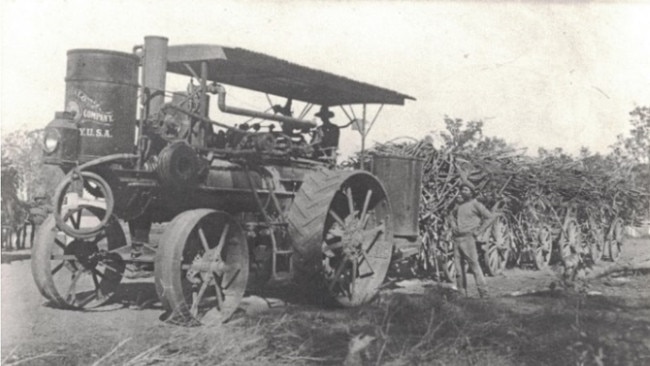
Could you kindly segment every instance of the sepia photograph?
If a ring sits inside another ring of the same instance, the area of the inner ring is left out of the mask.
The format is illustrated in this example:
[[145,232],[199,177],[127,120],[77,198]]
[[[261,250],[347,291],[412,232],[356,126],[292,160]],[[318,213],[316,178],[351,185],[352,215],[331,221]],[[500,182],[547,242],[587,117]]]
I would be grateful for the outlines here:
[[649,1],[355,1],[4,0],[0,2],[0,128],[1,166],[0,364],[5,365],[347,365],[650,365],[650,17]]

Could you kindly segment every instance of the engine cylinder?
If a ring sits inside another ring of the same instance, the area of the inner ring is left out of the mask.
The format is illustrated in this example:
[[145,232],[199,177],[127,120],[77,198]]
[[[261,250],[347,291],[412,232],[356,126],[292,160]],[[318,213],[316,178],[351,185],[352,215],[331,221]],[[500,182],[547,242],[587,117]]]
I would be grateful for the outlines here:
[[87,161],[111,154],[133,152],[135,133],[137,101],[137,87],[139,58],[131,54],[113,51],[86,49],[69,50],[67,64],[65,110],[74,113],[74,119],[80,130],[79,161]]

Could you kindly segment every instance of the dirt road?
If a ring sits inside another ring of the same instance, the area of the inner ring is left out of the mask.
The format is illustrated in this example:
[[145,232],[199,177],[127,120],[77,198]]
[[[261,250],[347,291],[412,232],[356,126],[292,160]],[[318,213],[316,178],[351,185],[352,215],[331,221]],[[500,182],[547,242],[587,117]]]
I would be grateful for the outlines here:
[[[74,365],[81,364],[91,364],[110,352],[115,346],[128,339],[121,347],[121,351],[137,354],[145,347],[163,343],[178,331],[178,327],[164,323],[158,319],[162,312],[158,303],[152,302],[156,297],[152,279],[128,281],[122,285],[114,302],[94,311],[73,311],[50,308],[39,293],[32,279],[29,260],[20,260],[9,263],[3,263],[1,269],[1,339],[3,363]],[[523,301],[507,295],[516,291],[547,288],[557,280],[557,274],[550,269],[542,271],[512,269],[497,277],[487,279],[493,294],[491,301],[498,302],[502,305],[523,312],[539,310],[534,301]],[[633,276],[615,279],[611,278],[590,282],[588,290],[606,297],[624,299],[638,310],[635,316],[650,318],[650,285],[647,272]],[[622,261],[650,257],[650,240],[631,240],[626,243]],[[401,287],[386,291],[391,292],[421,293],[435,284],[425,281],[405,281]],[[259,304],[251,300],[248,307],[248,311],[257,311]],[[476,296],[474,283],[470,278],[470,296]],[[300,311],[300,307],[292,306],[292,312]],[[544,301],[540,300],[539,305],[549,305]]]

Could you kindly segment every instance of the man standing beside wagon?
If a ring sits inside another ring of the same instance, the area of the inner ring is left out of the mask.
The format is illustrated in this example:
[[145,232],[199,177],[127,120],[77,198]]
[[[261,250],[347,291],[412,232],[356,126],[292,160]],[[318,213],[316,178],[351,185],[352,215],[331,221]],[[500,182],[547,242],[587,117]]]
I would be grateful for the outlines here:
[[467,281],[465,272],[462,265],[464,260],[468,263],[468,267],[472,272],[475,279],[478,291],[480,297],[488,297],[487,285],[479,262],[476,241],[477,237],[487,229],[491,224],[494,215],[482,204],[474,198],[475,187],[468,182],[464,182],[460,187],[457,205],[452,211],[450,220],[452,228],[454,248],[454,260],[456,268],[456,281],[458,289],[462,288],[466,288]]

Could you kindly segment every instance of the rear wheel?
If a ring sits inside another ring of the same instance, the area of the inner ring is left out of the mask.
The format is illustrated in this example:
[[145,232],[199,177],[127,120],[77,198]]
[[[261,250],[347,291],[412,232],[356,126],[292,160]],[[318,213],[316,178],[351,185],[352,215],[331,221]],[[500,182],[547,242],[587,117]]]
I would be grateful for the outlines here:
[[155,282],[158,295],[171,321],[191,325],[203,322],[226,322],[238,307],[246,289],[249,272],[249,255],[245,235],[240,227],[228,213],[207,209],[197,209],[182,213],[173,219],[167,227],[159,245],[155,260]]
[[354,306],[362,304],[373,298],[384,279],[390,263],[393,243],[391,213],[386,193],[380,182],[371,174],[361,171],[344,172],[338,171],[321,171],[313,173],[306,178],[289,212],[289,232],[296,251],[293,257],[295,279],[298,284],[322,291],[339,304],[345,306]]
[[[126,238],[119,222],[112,216],[105,226],[94,236],[79,238],[71,237],[58,228],[52,215],[43,222],[37,233],[32,251],[32,273],[39,291],[56,306],[65,308],[84,309],[97,307],[109,301],[119,286],[125,269],[125,265],[120,255],[112,251],[126,245]],[[81,215],[81,207],[71,211],[62,218],[65,224],[78,229],[96,226],[106,214],[104,210],[94,207],[85,207],[83,212],[89,214]]]

